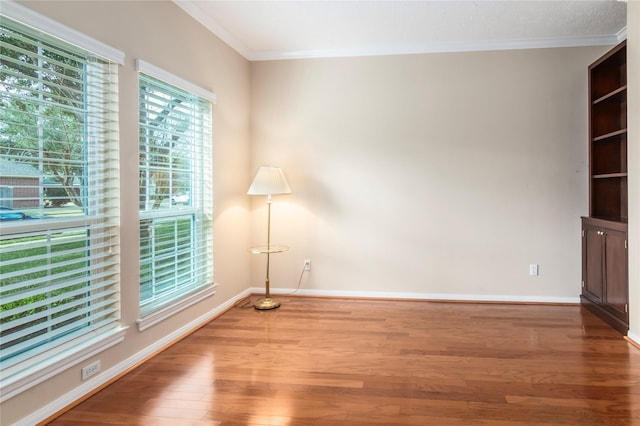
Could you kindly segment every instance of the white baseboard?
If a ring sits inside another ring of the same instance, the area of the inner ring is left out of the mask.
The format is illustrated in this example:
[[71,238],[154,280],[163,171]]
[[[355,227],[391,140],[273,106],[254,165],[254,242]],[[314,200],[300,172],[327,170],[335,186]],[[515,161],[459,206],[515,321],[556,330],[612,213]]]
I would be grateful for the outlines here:
[[626,336],[628,340],[630,340],[633,345],[639,348],[640,348],[640,335],[638,335],[630,331],[628,331],[627,336]]
[[137,365],[150,356],[208,322],[218,315],[231,308],[235,302],[251,294],[250,290],[245,291],[209,312],[192,321],[137,353],[109,369],[103,372],[52,402],[32,413],[14,424],[18,426],[30,426],[41,422],[72,404]]
[[[302,289],[295,291],[295,289],[287,289],[271,288],[271,294],[276,295],[284,295],[293,294],[304,296],[337,297],[369,298],[388,299],[430,300],[437,301],[499,302],[506,303],[537,303],[560,304],[579,304],[580,300],[578,296],[574,297],[554,297],[532,296],[494,295],[448,294],[383,292],[351,291]],[[248,290],[254,294],[264,294],[264,288],[254,287]]]

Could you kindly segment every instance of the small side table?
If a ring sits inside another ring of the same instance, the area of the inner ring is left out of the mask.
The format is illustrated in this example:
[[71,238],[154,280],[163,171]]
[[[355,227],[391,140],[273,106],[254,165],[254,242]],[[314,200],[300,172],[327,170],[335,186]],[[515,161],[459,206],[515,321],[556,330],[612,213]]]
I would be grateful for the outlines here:
[[265,288],[265,297],[256,301],[253,308],[260,310],[266,310],[275,309],[280,306],[280,302],[272,298],[270,294],[269,269],[270,260],[269,258],[271,253],[279,253],[287,251],[289,248],[288,246],[269,244],[265,244],[261,245],[253,246],[248,250],[253,254],[267,254]]

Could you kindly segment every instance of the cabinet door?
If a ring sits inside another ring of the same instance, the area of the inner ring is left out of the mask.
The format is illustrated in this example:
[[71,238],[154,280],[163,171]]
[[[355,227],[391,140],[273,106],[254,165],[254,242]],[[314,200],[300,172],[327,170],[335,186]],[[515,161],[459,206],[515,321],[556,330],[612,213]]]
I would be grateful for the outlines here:
[[601,304],[603,301],[603,247],[603,240],[600,229],[589,225],[583,225],[583,279],[584,283],[583,290],[583,295],[587,297],[594,302]]
[[603,238],[605,242],[604,258],[605,266],[605,287],[604,302],[605,306],[609,312],[625,322],[628,322],[628,286],[627,282],[628,266],[626,242],[626,233],[612,230],[604,230]]

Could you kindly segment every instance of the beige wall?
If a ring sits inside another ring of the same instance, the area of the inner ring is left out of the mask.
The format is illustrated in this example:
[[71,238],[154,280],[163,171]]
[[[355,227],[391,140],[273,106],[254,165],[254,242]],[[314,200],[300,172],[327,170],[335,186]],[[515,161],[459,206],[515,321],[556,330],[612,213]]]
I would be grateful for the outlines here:
[[[264,258],[249,258],[247,246],[263,242],[267,215],[262,198],[256,197],[250,202],[245,194],[254,170],[263,163],[283,166],[294,193],[274,199],[272,240],[292,246],[290,251],[271,257],[271,281],[276,289],[296,287],[304,258],[313,260],[313,270],[303,278],[302,291],[337,294],[415,296],[528,300],[576,300],[580,290],[580,215],[587,215],[587,65],[608,49],[604,47],[283,61],[249,63],[169,2],[45,2],[25,2],[29,7],[124,51],[128,57],[121,71],[121,122],[123,269],[123,324],[129,326],[124,342],[98,356],[105,371],[236,296],[249,286],[263,287]],[[143,333],[137,332],[137,187],[126,182],[137,182],[137,77],[133,61],[138,57],[217,93],[214,124],[215,210],[215,270],[218,295]],[[80,386],[79,365],[2,404],[2,424],[10,424]],[[529,263],[540,263],[540,277],[528,277]],[[631,317],[637,334],[640,320],[637,312]],[[640,305],[638,290],[634,290],[632,304]],[[636,197],[631,212],[639,217]]]
[[[120,69],[121,170],[122,176],[121,206],[122,222],[122,324],[128,326],[125,341],[93,358],[2,404],[2,424],[11,424],[86,382],[80,382],[80,368],[95,359],[101,359],[103,372],[155,343],[165,336],[181,328],[247,289],[249,280],[249,200],[245,193],[250,181],[249,152],[249,63],[243,58],[202,27],[171,2],[60,2],[54,1],[29,2],[24,5],[125,52],[127,61]],[[143,332],[138,332],[135,322],[138,316],[137,187],[138,102],[137,77],[134,62],[137,57],[215,92],[218,100],[214,112],[215,256],[215,279],[219,286],[215,296]]]
[[[252,64],[252,166],[268,163],[282,166],[295,193],[277,198],[273,205],[273,238],[291,246],[290,252],[272,257],[272,287],[295,287],[304,259],[312,259],[313,269],[303,280],[303,291],[354,292],[358,294],[448,298],[577,301],[581,282],[580,215],[588,215],[587,176],[587,66],[610,47],[586,47],[549,49],[261,62]],[[253,263],[252,284],[259,287],[264,273],[262,264]],[[265,209],[253,216],[254,238],[264,226]],[[540,276],[529,277],[529,263],[540,264]]]

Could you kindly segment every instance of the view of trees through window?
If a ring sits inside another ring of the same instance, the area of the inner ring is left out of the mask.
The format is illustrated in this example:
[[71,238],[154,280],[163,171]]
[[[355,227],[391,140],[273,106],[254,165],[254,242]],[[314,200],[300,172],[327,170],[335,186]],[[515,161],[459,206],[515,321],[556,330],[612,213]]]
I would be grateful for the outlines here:
[[[10,365],[24,352],[42,351],[116,321],[118,312],[116,287],[119,270],[114,235],[118,214],[108,203],[118,186],[110,171],[117,152],[117,133],[111,100],[117,97],[113,84],[116,67],[108,61],[3,17],[0,27],[0,243],[0,344],[3,366]],[[106,211],[114,211],[110,218]]]
[[[24,178],[21,187],[15,188],[13,197],[0,200],[0,206],[12,208],[16,202],[19,207],[37,207],[60,206],[69,202],[81,208],[85,205],[81,191],[83,180],[86,176],[84,169],[86,153],[84,139],[87,112],[84,107],[86,94],[85,59],[73,52],[63,50],[3,27],[0,32],[2,61],[0,68],[0,90],[2,106],[0,110],[0,153],[6,178]],[[27,167],[22,167],[22,172],[10,172],[17,169],[11,162],[32,166],[33,173],[29,175]],[[28,176],[10,176],[13,174],[24,174]],[[33,182],[35,176],[39,181]]]
[[[140,210],[159,209],[163,203],[171,205],[181,204],[186,205],[190,204],[190,196],[192,174],[191,170],[193,151],[189,138],[192,121],[189,115],[192,105],[186,103],[184,99],[172,96],[170,91],[162,91],[150,84],[140,84],[140,95],[142,106],[140,113],[141,130],[140,169]],[[159,81],[154,84],[164,87]]]
[[[77,47],[3,17],[0,29],[0,340],[2,373],[15,374],[30,357],[91,336],[92,331],[113,329],[119,320],[119,193],[117,64]],[[139,214],[140,218],[140,308],[143,316],[213,283],[212,228],[212,102],[188,91],[145,74],[140,74]]]
[[141,72],[139,89],[140,115],[139,173],[140,213],[140,299],[142,316],[184,297],[193,291],[210,284],[212,279],[210,229],[211,195],[203,189],[211,185],[211,103],[183,89]]

